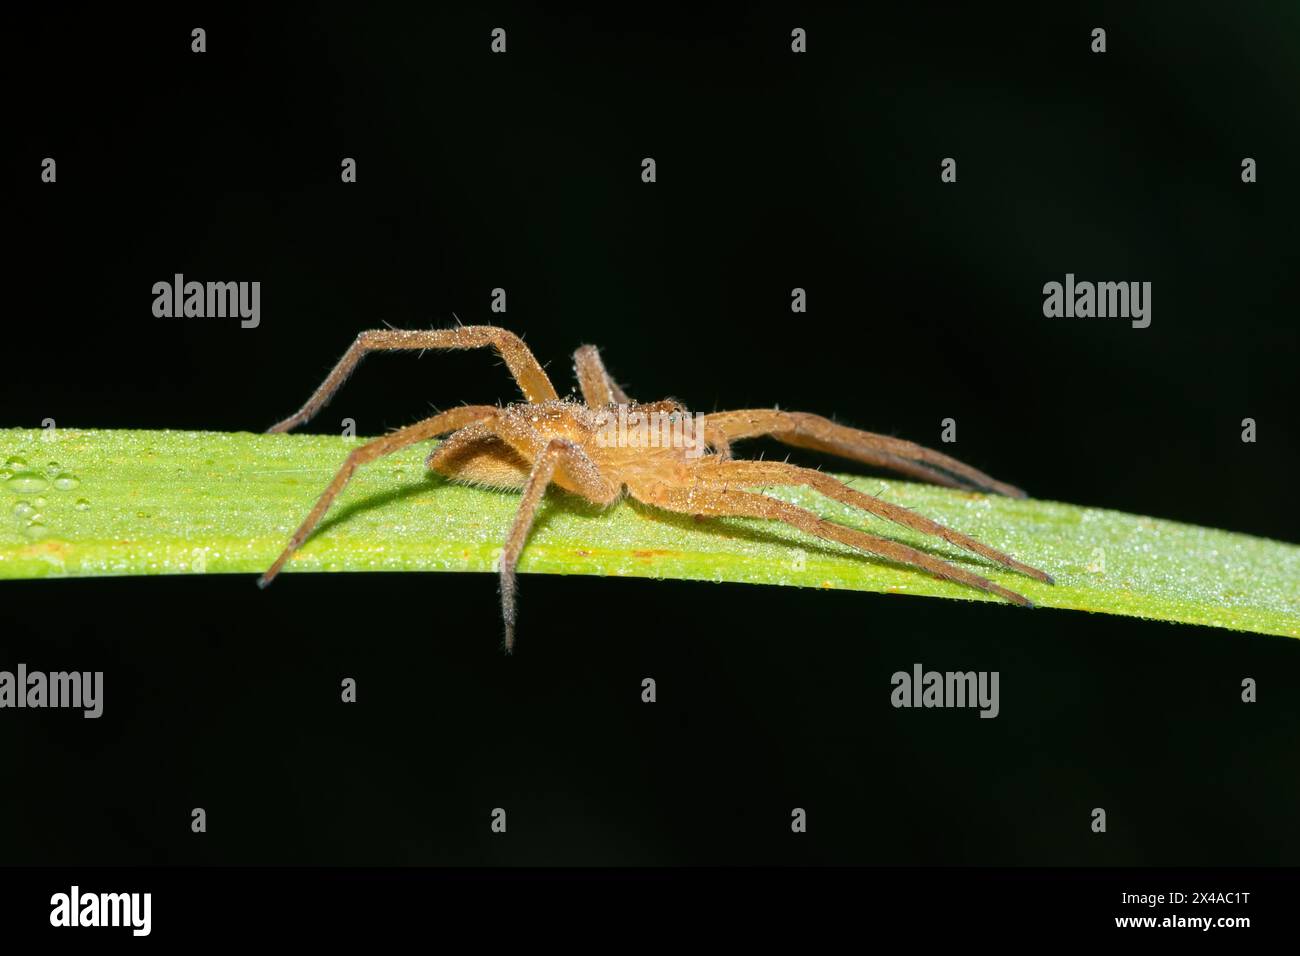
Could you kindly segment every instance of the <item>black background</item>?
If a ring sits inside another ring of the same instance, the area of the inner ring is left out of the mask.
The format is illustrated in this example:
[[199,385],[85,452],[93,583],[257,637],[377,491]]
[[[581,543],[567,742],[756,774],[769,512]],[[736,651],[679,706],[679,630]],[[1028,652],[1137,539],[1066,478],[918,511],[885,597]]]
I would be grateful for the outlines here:
[[[297,407],[361,328],[499,321],[522,334],[564,391],[577,345],[598,342],[613,373],[638,398],[678,397],[697,410],[779,405],[935,445],[943,417],[958,419],[958,456],[1041,496],[1296,541],[1295,233],[1300,75],[1293,4],[1165,4],[1010,9],[764,6],[703,10],[478,8],[171,7],[152,15],[52,7],[12,27],[10,182],[17,184],[1,414],[4,425],[261,430]],[[263,593],[249,576],[6,583],[0,662],[106,671],[106,712],[98,722],[27,710],[1,718],[0,863],[639,864],[1293,864],[1300,858],[1297,647],[1293,640],[1074,613],[842,592],[524,575],[520,652],[504,658],[492,575],[289,575]],[[498,359],[480,354],[372,357],[308,430],[334,433],[345,416],[373,435],[458,403],[515,398]],[[919,661],[932,668],[1001,671],[1002,715],[891,709],[888,676]],[[1043,318],[1041,285],[1069,271],[1083,279],[1152,281],[1153,324]],[[262,323],[153,318],[151,285],[173,275],[262,281]],[[341,677],[359,679],[360,703],[338,703]],[[810,53],[789,53],[791,27],[808,29]],[[508,808],[509,834],[489,833],[491,808]],[[793,286],[809,290],[808,315],[789,314]],[[1239,703],[1244,676],[1260,680],[1259,704]],[[809,810],[809,833],[789,833],[792,806]],[[509,53],[488,53],[492,27],[508,29]],[[1106,26],[1110,52],[1090,54],[1089,31]],[[58,184],[38,182],[42,157],[58,159]],[[939,183],[942,157],[958,159],[958,184]],[[357,158],[358,184],[339,183],[342,157]],[[1241,157],[1258,159],[1259,183],[1240,182]],[[508,289],[508,314],[488,311],[494,286]],[[642,677],[658,680],[659,703],[639,702]],[[209,833],[189,832],[193,806],[208,810]],[[208,53],[190,53],[191,27],[207,29]],[[657,159],[658,183],[640,182],[642,157]],[[1258,443],[1240,442],[1242,418],[1258,420]],[[1095,806],[1109,812],[1105,836],[1088,829]]]

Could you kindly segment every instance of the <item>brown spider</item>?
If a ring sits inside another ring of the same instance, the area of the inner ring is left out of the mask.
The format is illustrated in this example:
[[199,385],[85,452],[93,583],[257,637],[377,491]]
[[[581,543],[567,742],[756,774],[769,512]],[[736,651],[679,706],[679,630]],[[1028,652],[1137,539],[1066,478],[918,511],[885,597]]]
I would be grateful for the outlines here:
[[[804,509],[746,488],[780,485],[807,486],[831,498],[946,541],[1049,584],[1053,578],[971,538],[903,508],[858,491],[821,472],[785,463],[732,459],[732,441],[766,434],[790,445],[827,452],[943,485],[1024,498],[1025,493],[939,452],[906,441],[849,428],[812,414],[764,409],[691,416],[673,399],[647,404],[633,403],[609,376],[594,345],[582,346],[573,357],[584,403],[560,398],[540,364],[517,335],[492,326],[462,326],[443,330],[374,330],[362,332],[301,410],[268,430],[282,433],[312,419],[366,354],[370,351],[495,348],[504,359],[527,401],[503,406],[478,405],[455,408],[397,430],[353,450],[278,558],[258,581],[262,588],[271,582],[312,531],[359,466],[416,443],[449,434],[425,461],[429,469],[461,482],[522,490],[522,500],[499,561],[506,651],[513,649],[515,621],[515,569],[546,488],[552,484],[605,507],[625,496],[654,507],[695,516],[737,516],[778,520],[813,535],[993,593],[1020,605],[1033,606],[1024,596],[913,548],[826,520]],[[658,422],[663,431],[635,432],[636,441],[612,441],[612,421],[620,414]]]

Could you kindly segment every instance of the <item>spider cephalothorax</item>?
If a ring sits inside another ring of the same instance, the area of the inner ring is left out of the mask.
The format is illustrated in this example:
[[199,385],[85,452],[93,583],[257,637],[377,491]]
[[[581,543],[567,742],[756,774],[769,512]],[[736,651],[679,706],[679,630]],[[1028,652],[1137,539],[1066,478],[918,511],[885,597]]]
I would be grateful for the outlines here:
[[460,326],[443,330],[375,330],[363,332],[299,412],[268,430],[281,433],[308,421],[325,404],[364,355],[370,351],[495,348],[505,360],[526,401],[504,406],[462,406],[433,416],[358,447],[349,456],[285,548],[258,583],[266,587],[306,539],[359,466],[417,442],[448,435],[428,457],[427,467],[451,479],[520,490],[522,500],[499,561],[506,650],[514,647],[515,569],[545,490],[552,484],[600,505],[611,505],[625,496],[664,510],[699,516],[740,516],[781,521],[805,532],[1027,605],[1028,599],[971,572],[905,545],[826,520],[807,510],[750,489],[775,486],[807,486],[831,498],[946,541],[1049,584],[1051,576],[902,507],[858,491],[821,472],[781,462],[739,460],[732,458],[731,442],[765,434],[790,445],[827,452],[938,484],[1019,497],[1024,493],[946,455],[903,440],[846,427],[816,415],[770,409],[694,414],[675,401],[633,403],[608,375],[595,346],[583,346],[574,355],[583,402],[561,399],[539,363],[516,334],[492,326]]

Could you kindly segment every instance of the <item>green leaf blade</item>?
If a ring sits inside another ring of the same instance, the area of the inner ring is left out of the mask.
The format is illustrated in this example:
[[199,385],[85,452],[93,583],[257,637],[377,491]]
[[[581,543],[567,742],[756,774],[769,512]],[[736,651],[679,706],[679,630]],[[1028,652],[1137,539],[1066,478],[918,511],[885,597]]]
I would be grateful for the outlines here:
[[[0,480],[0,579],[125,575],[231,573],[255,576],[267,569],[355,443],[335,436],[161,431],[57,430],[0,430],[0,462],[21,458]],[[1049,501],[1006,499],[893,480],[842,476],[856,488],[916,511],[1054,574],[1057,584],[1047,585],[1000,568],[945,543],[859,512],[802,488],[766,489],[833,520],[908,544],[962,565],[1024,594],[1039,605],[1300,637],[1300,546],[1164,520]],[[549,495],[520,563],[520,572],[660,578],[862,590],[974,600],[996,600],[986,594],[812,538],[779,524],[741,519],[698,521],[625,502],[604,510],[559,492]],[[426,472],[422,463],[434,443],[424,443],[362,468],[286,571],[491,571],[518,503],[517,495],[453,484]],[[76,487],[62,489],[52,480],[59,474],[76,476]],[[47,483],[34,491],[33,471]]]

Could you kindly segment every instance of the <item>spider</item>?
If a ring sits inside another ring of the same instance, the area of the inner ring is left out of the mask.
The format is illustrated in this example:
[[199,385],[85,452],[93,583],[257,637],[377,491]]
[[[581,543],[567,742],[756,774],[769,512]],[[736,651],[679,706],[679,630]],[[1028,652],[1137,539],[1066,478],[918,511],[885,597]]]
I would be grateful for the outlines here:
[[[379,329],[362,332],[299,411],[267,430],[283,433],[310,420],[325,405],[365,355],[374,351],[494,348],[504,360],[526,401],[503,406],[469,405],[448,410],[385,435],[353,450],[281,553],[257,583],[267,587],[311,533],[359,467],[407,446],[448,435],[427,457],[425,467],[455,481],[522,491],[519,507],[500,556],[499,569],[506,653],[513,651],[516,624],[515,569],[545,491],[552,484],[604,507],[626,497],[656,508],[699,517],[737,516],[781,521],[803,532],[991,593],[1019,605],[1033,606],[1025,597],[962,568],[905,545],[826,520],[809,511],[748,488],[803,485],[833,499],[945,541],[1041,581],[1053,584],[1051,576],[910,510],[856,490],[819,471],[782,462],[734,459],[732,442],[767,435],[789,445],[829,453],[938,484],[1023,498],[1026,494],[944,454],[907,441],[850,428],[813,414],[769,409],[728,411],[692,416],[673,399],[652,403],[634,403],[608,375],[596,346],[579,347],[573,358],[583,401],[559,397],[545,371],[518,335],[499,327],[464,325],[440,330]],[[680,441],[608,441],[610,420],[619,413],[669,420]]]

